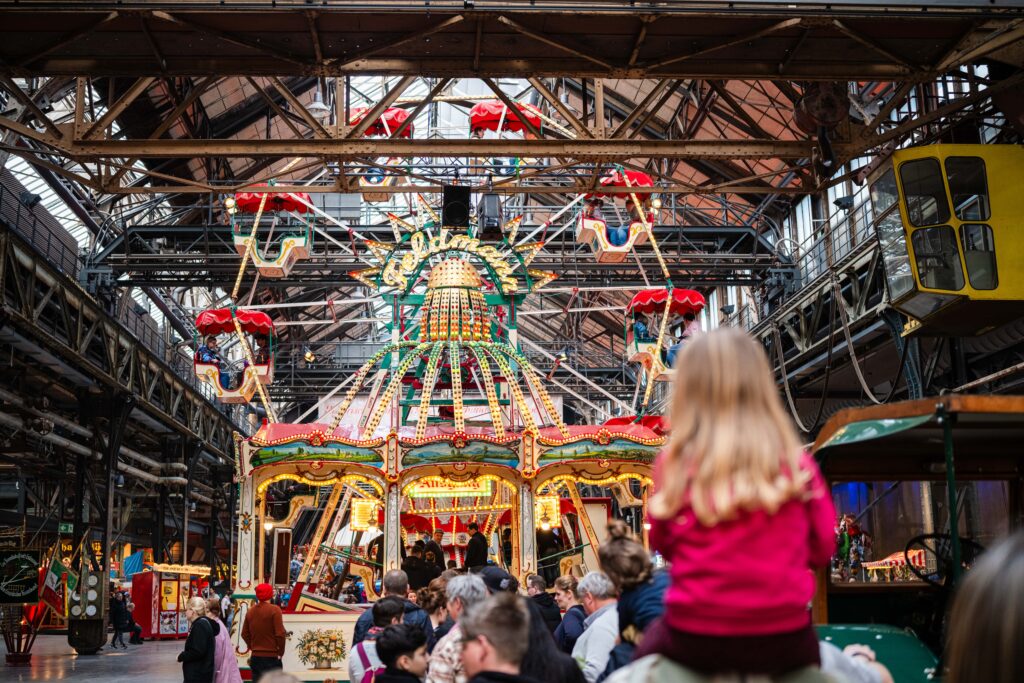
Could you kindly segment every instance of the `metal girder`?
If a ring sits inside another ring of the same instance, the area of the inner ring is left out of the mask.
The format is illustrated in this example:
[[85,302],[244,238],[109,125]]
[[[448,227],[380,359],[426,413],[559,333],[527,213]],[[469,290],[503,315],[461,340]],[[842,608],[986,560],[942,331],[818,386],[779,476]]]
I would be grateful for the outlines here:
[[169,430],[202,441],[211,453],[230,460],[232,450],[232,432],[238,428],[190,382],[182,378],[182,369],[173,369],[108,314],[74,282],[58,271],[24,243],[20,237],[5,227],[0,227],[0,302],[6,323],[104,388],[134,396],[140,409]]
[[[292,158],[301,157],[324,157],[354,160],[364,157],[412,157],[429,158],[452,157],[491,157],[502,156],[587,159],[609,162],[619,159],[647,158],[748,159],[774,158],[797,159],[809,157],[814,145],[812,141],[739,139],[733,140],[614,140],[588,139],[578,140],[450,139],[416,140],[279,139],[263,140],[106,140],[53,141],[56,147],[72,157],[83,159],[110,157],[204,157],[219,156],[257,158],[268,157]],[[844,153],[843,145],[837,145],[837,153]]]
[[[944,0],[938,12],[904,0],[894,3],[849,2],[828,4],[762,0],[738,6],[724,1],[684,7],[671,2],[638,7],[631,2],[573,1],[555,4],[480,0],[474,4],[444,0],[315,4],[283,2],[256,5],[245,1],[216,3],[120,2],[112,12],[109,3],[32,3],[4,0],[6,39],[0,43],[1,71],[9,75],[65,75],[88,71],[96,75],[147,76],[158,70],[164,75],[341,75],[349,73],[462,77],[577,76],[592,78],[773,78],[784,63],[788,78],[862,80],[906,77],[919,65],[939,64],[944,46],[976,31],[983,40],[994,25],[997,30],[1019,17],[1020,0]],[[796,39],[803,41],[797,55],[788,54]],[[985,49],[972,45],[967,57]]]

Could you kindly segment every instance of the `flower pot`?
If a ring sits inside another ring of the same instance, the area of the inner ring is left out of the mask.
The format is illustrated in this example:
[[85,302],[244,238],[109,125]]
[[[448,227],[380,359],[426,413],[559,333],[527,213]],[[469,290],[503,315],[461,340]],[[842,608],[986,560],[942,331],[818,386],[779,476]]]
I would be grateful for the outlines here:
[[331,669],[332,662],[325,660],[316,660],[314,667],[315,670],[327,670]]

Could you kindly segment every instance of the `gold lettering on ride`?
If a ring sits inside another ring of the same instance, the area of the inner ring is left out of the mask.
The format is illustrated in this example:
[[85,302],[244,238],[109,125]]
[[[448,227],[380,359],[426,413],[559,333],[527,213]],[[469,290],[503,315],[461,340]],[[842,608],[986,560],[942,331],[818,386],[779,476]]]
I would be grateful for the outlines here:
[[388,261],[382,272],[382,283],[403,289],[408,286],[408,276],[414,273],[421,263],[429,257],[448,251],[460,251],[476,255],[488,264],[498,276],[502,291],[510,293],[517,289],[517,282],[513,274],[513,267],[505,261],[505,255],[493,246],[480,244],[478,240],[463,234],[451,236],[449,230],[443,228],[439,234],[428,238],[423,232],[414,233],[408,243],[408,250],[399,259],[396,255]]

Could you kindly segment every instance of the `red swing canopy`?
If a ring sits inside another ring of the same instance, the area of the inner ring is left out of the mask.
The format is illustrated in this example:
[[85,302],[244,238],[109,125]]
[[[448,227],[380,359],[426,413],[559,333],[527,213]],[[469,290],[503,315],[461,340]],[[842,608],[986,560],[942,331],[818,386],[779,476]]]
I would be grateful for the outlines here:
[[274,325],[272,320],[265,312],[241,309],[235,310],[233,316],[231,309],[225,307],[220,309],[209,309],[202,312],[196,318],[196,328],[201,335],[216,335],[235,332],[233,318],[237,318],[243,331],[249,334],[265,336],[273,335]]
[[624,196],[630,194],[630,188],[643,187],[654,187],[655,184],[652,178],[647,174],[639,171],[627,170],[624,173],[617,170],[601,178],[600,185],[605,189],[600,193],[596,193],[592,196]]
[[[288,211],[299,213],[305,213],[310,210],[308,206],[302,203],[299,199],[312,203],[309,193],[240,192],[235,194],[236,208],[243,213],[257,213],[262,197],[266,194],[267,198],[264,208],[264,212]],[[255,187],[269,187],[264,184]]]
[[663,312],[666,302],[669,302],[670,312],[674,314],[681,315],[688,313],[698,314],[705,307],[705,300],[702,294],[693,290],[676,288],[671,290],[665,289],[646,290],[634,295],[627,308],[627,313],[633,314],[637,313],[648,314],[655,312]]
[[520,132],[526,129],[523,119],[528,120],[534,127],[540,129],[542,122],[539,110],[532,105],[525,103],[516,103],[517,110],[509,111],[505,104],[498,100],[487,100],[478,103],[471,108],[470,113],[471,130],[482,128],[497,132],[500,121],[502,130],[514,132]]
[[625,426],[635,423],[648,428],[659,435],[665,435],[668,431],[668,424],[667,420],[664,416],[654,415],[644,415],[637,421],[636,416],[627,416],[613,417],[605,422],[603,426]]
[[[410,114],[407,110],[397,107],[390,107],[385,110],[378,119],[373,122],[363,133],[364,137],[379,136],[389,136],[395,131],[408,119]],[[355,109],[350,113],[350,125],[356,126],[360,123],[370,109],[364,107]],[[411,138],[415,127],[410,123],[400,137],[405,138]]]

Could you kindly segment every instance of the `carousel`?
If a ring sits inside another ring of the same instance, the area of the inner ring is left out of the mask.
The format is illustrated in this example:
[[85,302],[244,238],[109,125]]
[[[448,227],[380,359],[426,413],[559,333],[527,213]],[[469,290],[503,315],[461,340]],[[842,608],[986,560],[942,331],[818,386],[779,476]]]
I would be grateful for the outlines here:
[[[344,657],[322,669],[306,665],[301,645],[308,632],[330,632],[337,642],[350,642],[351,627],[362,608],[348,606],[323,589],[326,583],[358,576],[368,599],[374,599],[380,572],[401,567],[403,549],[423,533],[442,532],[444,559],[462,567],[469,523],[475,523],[488,540],[490,560],[521,579],[548,566],[559,574],[597,568],[596,552],[610,514],[610,501],[581,496],[580,484],[608,486],[620,504],[636,506],[638,519],[644,519],[652,462],[665,440],[663,424],[647,418],[625,418],[603,425],[566,425],[558,401],[546,391],[544,375],[520,350],[516,315],[526,297],[554,279],[555,275],[529,267],[542,243],[481,242],[473,231],[444,228],[434,210],[421,199],[415,225],[392,217],[402,236],[396,243],[365,242],[374,262],[351,276],[381,297],[390,309],[389,340],[321,406],[317,422],[290,424],[267,419],[251,438],[237,437],[240,496],[236,597],[241,627],[256,585],[267,580],[291,591],[284,621],[292,635],[284,667],[306,681],[337,677]],[[281,581],[282,554],[292,547],[289,532],[301,508],[320,510],[296,579]],[[288,501],[272,500],[272,491],[287,487],[318,492],[319,501],[298,495]],[[234,636],[243,670],[248,653],[235,628]]]

